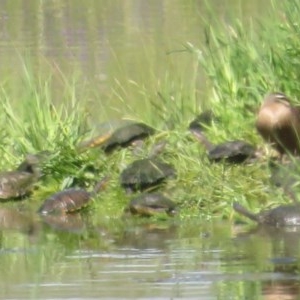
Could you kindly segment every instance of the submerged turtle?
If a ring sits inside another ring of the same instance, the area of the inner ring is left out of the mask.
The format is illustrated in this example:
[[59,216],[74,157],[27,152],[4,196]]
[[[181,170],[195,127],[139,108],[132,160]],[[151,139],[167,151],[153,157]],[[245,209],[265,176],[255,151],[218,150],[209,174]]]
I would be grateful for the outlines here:
[[234,210],[248,218],[255,221],[260,224],[274,226],[278,227],[287,226],[300,226],[300,204],[283,205],[255,214],[249,211],[239,203],[235,202],[233,205]]
[[109,179],[106,177],[98,182],[92,192],[89,192],[84,189],[77,189],[73,188],[64,190],[56,193],[45,200],[41,207],[39,208],[38,213],[43,215],[52,214],[63,214],[72,212],[77,211],[81,209],[87,205],[90,201],[99,191],[103,189]]
[[256,157],[256,150],[254,146],[244,141],[238,140],[232,141],[228,141],[217,145],[213,145],[199,128],[192,128],[191,132],[192,132],[197,139],[204,145],[208,152],[208,156],[209,160],[214,162],[225,161],[231,163],[242,163],[249,159]]
[[169,216],[173,216],[176,212],[176,204],[171,200],[162,194],[160,193],[144,193],[135,198],[131,200],[128,206],[124,211],[129,212],[134,215],[139,215],[149,217],[159,213],[165,213],[169,215]]
[[36,155],[31,154],[26,156],[25,160],[21,163],[17,169],[13,171],[5,171],[0,173],[0,199],[11,199],[18,198],[22,197],[26,195],[32,190],[33,184],[37,181],[40,176],[40,171],[38,167],[39,159]]
[[163,182],[166,178],[171,177],[176,177],[176,172],[174,168],[169,164],[163,162],[156,158],[147,158],[143,159],[137,160],[132,163],[124,170],[122,172],[120,176],[121,185],[125,188],[130,191],[144,190],[150,187],[155,186]]

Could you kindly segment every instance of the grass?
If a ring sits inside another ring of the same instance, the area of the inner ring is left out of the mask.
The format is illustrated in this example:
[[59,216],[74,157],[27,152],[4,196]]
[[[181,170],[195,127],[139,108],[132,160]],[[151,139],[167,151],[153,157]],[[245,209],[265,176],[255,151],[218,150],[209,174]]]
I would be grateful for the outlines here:
[[[206,44],[200,49],[188,42],[184,46],[185,55],[192,55],[194,60],[193,85],[186,88],[178,76],[166,71],[164,79],[156,82],[154,91],[131,80],[126,88],[134,86],[136,97],[142,97],[146,103],[144,111],[126,106],[126,95],[130,94],[116,79],[114,94],[124,106],[124,114],[145,121],[157,129],[158,133],[146,142],[146,148],[140,156],[147,156],[153,144],[163,139],[168,141],[167,149],[162,155],[163,159],[174,165],[178,174],[177,179],[169,181],[165,188],[166,193],[179,204],[181,212],[179,218],[232,218],[232,201],[238,201],[256,211],[261,208],[289,201],[280,190],[272,188],[269,183],[270,172],[266,162],[258,162],[251,165],[234,166],[223,163],[213,164],[209,162],[205,151],[186,129],[191,118],[201,111],[197,110],[196,90],[197,72],[203,73],[207,82],[207,101],[202,101],[202,109],[210,108],[220,119],[207,128],[207,136],[215,143],[236,139],[246,140],[260,147],[266,147],[254,128],[255,112],[265,94],[271,91],[282,91],[296,100],[300,90],[299,71],[300,28],[297,20],[300,10],[300,6],[295,0],[275,7],[270,13],[270,17],[261,23],[245,27],[243,22],[207,24],[205,28]],[[104,176],[108,175],[112,178],[107,188],[95,201],[93,207],[100,215],[119,217],[129,198],[121,188],[119,182],[119,172],[135,159],[130,149],[122,149],[108,156],[99,149],[92,149],[79,154],[75,145],[95,131],[88,126],[86,108],[89,99],[82,99],[77,89],[80,78],[75,74],[73,78],[68,78],[56,67],[45,74],[35,74],[27,60],[20,58],[23,65],[22,82],[18,90],[23,92],[18,95],[21,100],[16,103],[11,99],[14,82],[7,80],[0,83],[0,118],[2,142],[0,148],[2,169],[12,169],[21,161],[26,154],[47,150],[52,154],[43,163],[43,177],[31,198],[33,207],[37,207],[45,197],[59,190],[72,186],[82,186],[91,190],[96,182]],[[60,77],[62,85],[61,98],[62,105],[53,105],[53,76]]]

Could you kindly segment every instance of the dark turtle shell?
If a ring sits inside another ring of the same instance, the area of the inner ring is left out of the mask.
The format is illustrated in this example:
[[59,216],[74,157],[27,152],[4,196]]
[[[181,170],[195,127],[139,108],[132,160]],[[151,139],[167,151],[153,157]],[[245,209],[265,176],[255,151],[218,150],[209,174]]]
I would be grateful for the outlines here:
[[249,211],[238,203],[235,202],[233,205],[234,209],[239,213],[259,223],[259,224],[268,225],[279,227],[286,226],[300,226],[300,204],[283,205],[255,214]]
[[172,217],[176,212],[176,204],[171,200],[162,194],[160,193],[144,193],[132,199],[129,204],[126,210],[127,211],[134,215],[139,215],[148,217],[154,215],[158,213],[166,213]]
[[37,165],[39,161],[36,156],[32,155],[28,155],[26,158],[19,166],[15,171],[5,171],[0,173],[0,199],[11,199],[18,198],[22,197],[26,195],[30,192],[32,188],[34,183],[39,179],[40,173]]
[[201,144],[203,144],[207,151],[209,160],[214,162],[225,161],[229,163],[242,163],[251,158],[254,158],[256,155],[256,151],[255,147],[248,143],[244,141],[238,140],[233,141],[229,141],[216,145],[212,144],[208,139],[202,130],[197,127],[193,127],[191,131],[195,137],[199,140]]
[[190,122],[189,126],[189,130],[193,131],[194,130],[198,130],[202,131],[205,130],[206,126],[208,126],[217,118],[211,110],[207,110],[205,111],[204,111],[200,114],[192,121]]
[[141,159],[135,161],[131,164],[124,170],[122,172],[120,176],[121,185],[128,190],[133,191],[144,190],[150,187],[155,186],[163,182],[166,178],[171,177],[175,177],[176,175],[175,169],[170,165],[155,158],[149,158],[147,159]]
[[241,163],[245,161],[250,158],[255,156],[255,151],[256,151],[255,147],[248,143],[240,140],[235,140],[237,141],[230,141],[222,143],[215,146],[210,150],[208,152],[208,156],[209,160],[216,162],[222,161],[222,160],[226,161],[230,163]]
[[52,214],[63,214],[72,212],[80,210],[84,207],[90,202],[91,198],[95,196],[105,185],[108,180],[106,177],[97,184],[92,192],[89,192],[83,189],[78,189],[74,188],[68,189],[58,192],[46,199],[40,208],[39,207],[38,213],[43,215]]
[[155,133],[155,130],[151,127],[143,123],[130,123],[127,125],[122,127],[115,130],[105,143],[104,142],[103,148],[106,153],[108,153],[114,150],[119,147],[126,147],[134,142],[134,141],[144,139]]

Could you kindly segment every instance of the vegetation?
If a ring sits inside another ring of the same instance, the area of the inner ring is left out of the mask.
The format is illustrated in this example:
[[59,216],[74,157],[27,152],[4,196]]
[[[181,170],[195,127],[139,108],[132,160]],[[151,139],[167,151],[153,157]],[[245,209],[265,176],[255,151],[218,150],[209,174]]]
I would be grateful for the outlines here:
[[[167,194],[178,203],[181,209],[180,217],[185,218],[194,216],[208,218],[213,216],[229,218],[232,214],[232,201],[239,201],[253,209],[289,200],[281,192],[270,187],[267,159],[250,165],[234,166],[223,163],[211,164],[208,160],[204,148],[192,137],[187,128],[191,116],[209,107],[218,116],[218,120],[207,128],[207,135],[215,143],[236,139],[246,140],[265,148],[254,127],[255,112],[264,94],[270,91],[283,91],[295,100],[300,88],[299,79],[299,40],[300,28],[297,22],[297,16],[300,10],[300,4],[284,3],[275,9],[281,13],[272,12],[273,17],[260,24],[251,24],[247,27],[239,20],[232,24],[221,23],[209,24],[205,27],[206,44],[200,49],[187,42],[185,46],[185,55],[193,55],[197,67],[192,75],[193,89],[185,89],[179,81],[167,72],[164,80],[157,83],[155,93],[133,82],[139,94],[147,99],[147,107],[140,111],[140,120],[144,120],[159,130],[158,134],[147,141],[146,147],[139,156],[143,157],[147,156],[153,144],[165,138],[168,142],[167,149],[162,155],[165,160],[174,165],[178,173],[177,179],[169,181],[165,189]],[[29,62],[22,58],[23,69],[22,94],[17,96],[23,101],[12,102],[12,84],[9,80],[2,82],[0,87],[1,99],[0,120],[2,128],[1,135],[2,140],[0,151],[2,155],[1,165],[2,169],[12,168],[18,164],[26,153],[34,153],[46,150],[51,153],[43,163],[44,176],[40,182],[39,187],[32,196],[32,205],[37,206],[44,197],[58,190],[71,186],[83,186],[91,189],[97,180],[106,175],[112,176],[110,183],[93,207],[106,215],[120,216],[128,200],[119,183],[119,172],[134,159],[131,149],[123,149],[111,155],[105,155],[101,149],[91,149],[82,153],[78,153],[77,146],[81,140],[98,132],[87,124],[87,99],[80,99],[76,87],[81,78],[67,78],[57,67],[45,75],[35,74]],[[207,92],[207,102],[202,101],[199,111],[195,100],[197,71],[206,78]],[[53,76],[59,76],[61,80],[62,105],[53,105]],[[126,104],[126,89],[117,95],[121,101]],[[130,108],[124,107],[125,111],[130,113]]]

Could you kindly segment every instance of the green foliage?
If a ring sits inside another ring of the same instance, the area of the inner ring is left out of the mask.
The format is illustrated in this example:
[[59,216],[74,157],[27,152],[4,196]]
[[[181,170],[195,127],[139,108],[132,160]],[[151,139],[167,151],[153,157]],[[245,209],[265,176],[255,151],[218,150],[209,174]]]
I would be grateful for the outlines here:
[[[164,79],[157,80],[154,74],[151,78],[151,91],[130,78],[127,86],[121,86],[117,80],[113,92],[121,105],[116,105],[115,109],[132,119],[141,120],[156,128],[158,133],[149,139],[139,156],[146,157],[155,143],[165,139],[168,143],[162,158],[173,165],[177,171],[177,179],[167,181],[164,192],[178,203],[181,211],[180,218],[232,218],[232,201],[238,201],[255,209],[287,200],[282,194],[269,186],[269,169],[266,163],[258,162],[245,166],[229,165],[225,163],[213,164],[207,160],[206,150],[195,141],[187,130],[188,124],[195,115],[208,107],[217,115],[218,119],[207,128],[207,136],[214,144],[228,140],[243,139],[256,144],[263,144],[254,127],[255,112],[264,94],[273,91],[283,91],[294,99],[300,89],[299,80],[299,27],[297,18],[300,11],[300,4],[285,2],[270,13],[270,17],[260,23],[253,21],[246,25],[239,20],[229,23],[207,23],[204,32],[206,44],[200,49],[187,42],[184,49],[192,54],[195,61],[194,68],[191,72],[191,84],[187,87],[183,85],[181,76],[166,70]],[[71,186],[82,186],[91,190],[98,180],[107,175],[111,178],[104,201],[95,201],[94,207],[103,215],[120,216],[130,197],[126,196],[119,183],[120,172],[136,158],[131,149],[121,149],[111,155],[106,155],[98,148],[79,153],[77,146],[79,142],[85,139],[86,133],[95,131],[93,127],[87,125],[88,99],[82,99],[82,94],[76,89],[81,80],[77,73],[73,78],[68,78],[57,68],[45,74],[36,76],[28,61],[22,59],[23,71],[21,83],[16,87],[14,81],[9,78],[0,83],[0,125],[2,126],[0,151],[2,155],[1,168],[7,169],[17,165],[27,153],[36,153],[42,151],[49,153],[42,163],[43,175],[39,188],[34,194],[34,198],[43,198],[53,192]],[[198,71],[206,79],[207,95],[204,100],[196,99]],[[61,99],[53,99],[54,76],[59,76],[61,83]],[[142,98],[141,104],[136,107],[129,107],[125,100],[129,97]],[[19,99],[12,99],[17,95]]]

